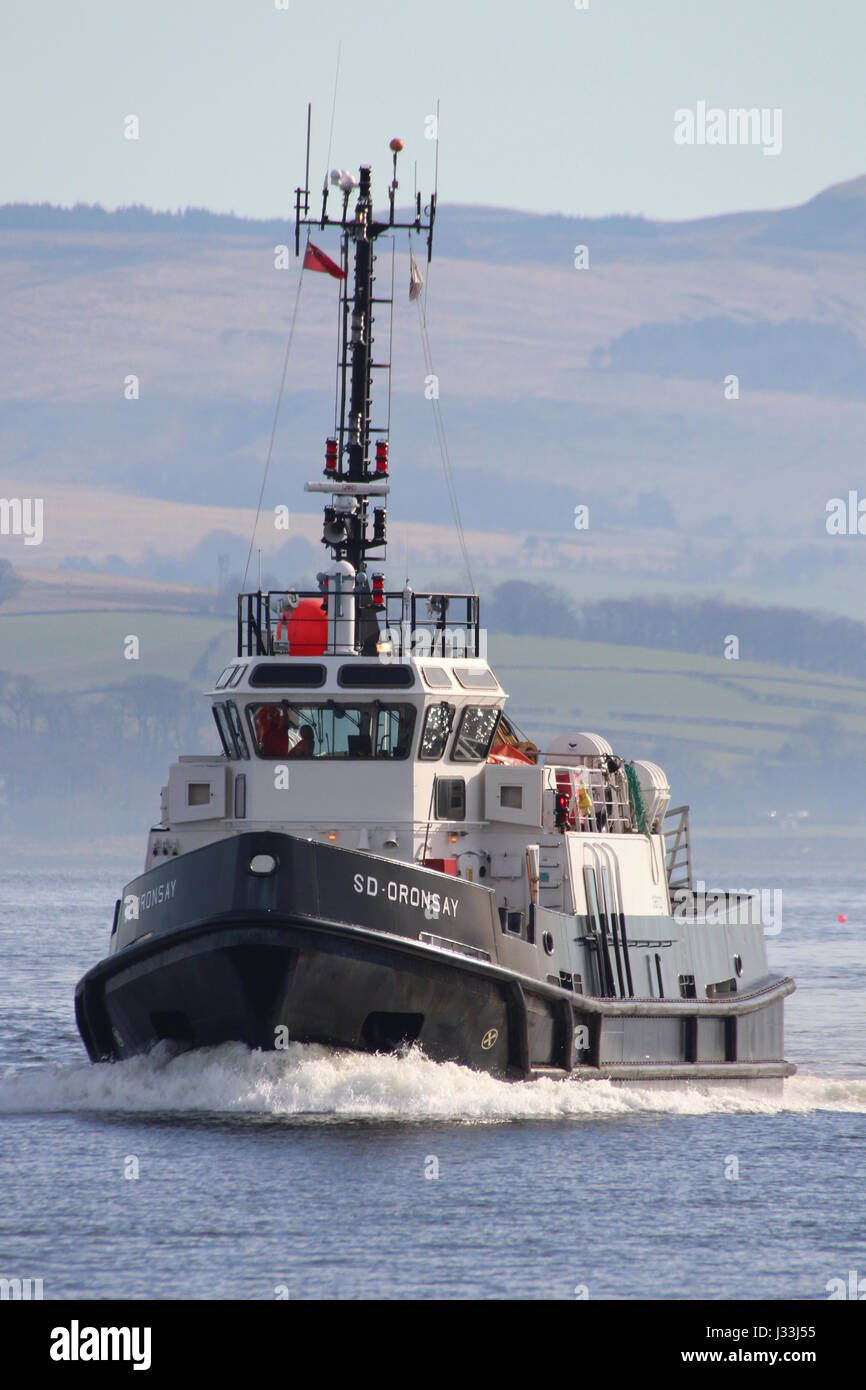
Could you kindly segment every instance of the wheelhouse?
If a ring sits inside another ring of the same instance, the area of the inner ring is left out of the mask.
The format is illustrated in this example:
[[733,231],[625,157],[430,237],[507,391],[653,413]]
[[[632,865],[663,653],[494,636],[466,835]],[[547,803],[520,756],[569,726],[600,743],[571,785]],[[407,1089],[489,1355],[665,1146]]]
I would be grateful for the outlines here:
[[223,753],[228,761],[261,760],[376,762],[415,760],[426,764],[442,761],[483,764],[495,739],[505,695],[490,667],[484,661],[419,661],[413,658],[398,662],[336,661],[328,658],[316,663],[268,658],[231,664],[222,673],[209,695]]

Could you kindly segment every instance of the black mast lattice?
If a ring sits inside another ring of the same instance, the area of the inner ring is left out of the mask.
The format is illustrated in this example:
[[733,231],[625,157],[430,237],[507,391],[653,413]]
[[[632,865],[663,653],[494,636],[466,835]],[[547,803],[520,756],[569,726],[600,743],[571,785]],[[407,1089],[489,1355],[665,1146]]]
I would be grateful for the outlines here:
[[[324,472],[335,484],[335,505],[326,506],[323,542],[330,547],[335,559],[348,561],[356,571],[365,571],[367,553],[386,546],[386,506],[374,507],[372,534],[370,533],[370,498],[387,492],[387,430],[371,429],[372,373],[375,367],[390,367],[390,363],[375,363],[372,357],[374,305],[379,302],[374,296],[375,242],[380,235],[398,230],[427,234],[427,261],[431,258],[436,205],[436,192],[422,209],[421,193],[416,193],[414,215],[410,220],[399,221],[395,214],[397,156],[403,141],[392,140],[393,176],[389,189],[389,211],[387,221],[374,221],[370,165],[362,165],[358,182],[336,169],[330,178],[342,191],[343,199],[340,219],[330,217],[327,210],[328,184],[324,183],[321,216],[311,218],[309,187],[295,189],[295,251],[300,254],[300,227],[339,227],[341,234],[341,264],[344,273],[339,366],[340,413],[335,463]],[[384,436],[385,448],[377,447],[377,471],[371,471],[370,442],[372,432]],[[351,298],[348,291],[351,249],[355,247]],[[356,186],[358,192],[353,215],[349,217],[348,204]]]

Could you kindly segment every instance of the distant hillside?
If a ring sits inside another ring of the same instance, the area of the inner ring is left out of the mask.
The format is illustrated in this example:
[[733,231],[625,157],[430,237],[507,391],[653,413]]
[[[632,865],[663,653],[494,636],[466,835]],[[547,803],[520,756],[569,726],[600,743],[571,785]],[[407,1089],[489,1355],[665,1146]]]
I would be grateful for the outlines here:
[[[622,244],[624,254],[636,245],[652,246],[664,236],[664,228],[641,217],[617,216],[587,219],[440,203],[436,235],[436,255],[450,258],[487,260],[502,264],[523,264],[545,255],[562,255],[562,247],[587,238],[614,251]],[[137,205],[109,211],[98,205],[78,204],[68,209],[49,204],[0,204],[0,232],[107,233],[127,235],[165,235],[192,238],[233,237],[285,242],[295,233],[291,214],[283,219],[252,219],[195,208],[161,212]]]
[[863,247],[864,221],[866,217],[866,174],[857,179],[829,188],[803,205],[773,216],[753,237],[753,245],[806,250],[846,250],[861,254]]
[[722,657],[728,637],[737,637],[737,658],[725,660],[724,667],[733,671],[737,660],[764,663],[866,681],[866,622],[796,609],[760,607],[716,600],[688,600],[657,596],[575,604],[560,590],[525,582],[501,584],[484,606],[484,621],[491,631],[621,645]]
[[[668,257],[701,248],[711,255],[710,241],[742,242],[752,251],[760,247],[862,251],[866,216],[866,175],[827,189],[799,207],[727,215],[684,222],[654,222],[642,216],[617,215],[587,218],[440,202],[436,236],[436,255],[494,261],[501,264],[527,264],[545,256],[559,258],[564,245],[585,243],[615,257],[634,255]],[[0,231],[120,232],[126,234],[175,234],[194,237],[229,236],[283,238],[293,223],[290,209],[284,219],[253,219],[191,207],[165,212],[136,205],[109,211],[98,205],[80,204],[65,208],[50,204],[0,204]]]
[[[604,734],[620,754],[657,761],[668,775],[676,802],[692,801],[698,824],[750,827],[806,809],[813,822],[864,825],[866,808],[858,778],[833,775],[839,767],[858,769],[866,758],[866,681],[758,661],[744,647],[740,661],[725,661],[719,648],[706,655],[658,649],[649,638],[643,647],[569,637],[493,633],[489,642],[489,656],[510,696],[509,708],[516,721],[543,750],[555,735],[584,729]],[[91,837],[122,831],[143,833],[156,815],[167,766],[180,752],[217,751],[217,735],[202,688],[208,688],[233,653],[233,623],[226,618],[116,610],[112,612],[0,616],[0,833],[16,835],[79,833],[83,824]],[[140,661],[123,660],[124,634],[140,637]]]
[[647,373],[718,383],[732,370],[747,383],[750,391],[775,391],[862,399],[866,394],[866,347],[851,329],[837,325],[799,320],[738,322],[721,316],[677,324],[646,324],[621,334],[605,349],[596,349],[592,356],[593,365],[609,371]]
[[[588,219],[441,204],[426,308],[439,396],[465,527],[490,541],[478,563],[492,582],[512,574],[549,575],[575,598],[659,592],[722,594],[753,604],[856,610],[866,567],[866,538],[827,536],[826,502],[861,487],[866,402],[866,178],[825,191],[800,208],[738,214],[675,224],[624,217]],[[191,208],[178,213],[9,205],[0,208],[0,442],[5,494],[46,498],[46,559],[2,536],[0,556],[16,565],[105,569],[153,580],[211,583],[224,555],[233,574],[244,567],[299,272],[274,268],[274,247],[293,241],[290,220],[253,221]],[[463,582],[430,403],[417,316],[407,299],[408,265],[403,250],[396,258],[392,398],[392,563],[402,583],[407,548],[415,569],[436,565]],[[298,523],[284,562],[309,571],[320,552],[300,487],[317,472],[334,412],[335,284],[325,276],[306,278],[264,508],[288,502]],[[205,530],[189,526],[192,507],[221,513]],[[575,531],[575,506],[589,507],[589,530]],[[724,379],[739,376],[740,399],[725,399]],[[574,268],[578,245],[587,246],[588,266]],[[378,347],[388,339],[382,316],[375,326]],[[134,375],[138,395],[127,400],[124,383]],[[391,283],[386,254],[378,274]]]

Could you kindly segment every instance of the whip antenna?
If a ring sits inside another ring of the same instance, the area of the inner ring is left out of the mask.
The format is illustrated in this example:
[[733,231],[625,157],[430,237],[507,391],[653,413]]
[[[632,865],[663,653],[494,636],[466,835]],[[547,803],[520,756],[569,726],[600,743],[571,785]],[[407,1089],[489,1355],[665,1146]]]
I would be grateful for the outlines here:
[[306,216],[309,210],[309,177],[310,155],[311,125],[311,103],[308,103],[307,112],[306,148],[305,171],[305,182],[304,186],[305,194],[305,204],[304,211]]
[[329,136],[328,152],[323,181],[321,226],[324,230],[326,223],[326,209],[328,193],[328,182],[333,143],[333,137],[341,55],[341,39],[338,43],[338,47]]

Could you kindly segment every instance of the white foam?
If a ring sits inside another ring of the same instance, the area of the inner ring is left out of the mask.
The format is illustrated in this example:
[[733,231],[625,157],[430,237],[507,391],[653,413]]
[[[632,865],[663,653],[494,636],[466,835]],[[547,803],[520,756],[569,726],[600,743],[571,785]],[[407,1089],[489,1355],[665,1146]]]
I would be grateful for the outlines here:
[[433,1119],[473,1122],[599,1118],[648,1113],[667,1113],[684,1115],[829,1111],[866,1113],[866,1080],[800,1075],[786,1081],[781,1098],[767,1098],[735,1086],[723,1089],[691,1085],[668,1091],[598,1082],[544,1079],[523,1083],[504,1082],[452,1063],[434,1063],[415,1050],[403,1057],[341,1052],[295,1043],[282,1052],[251,1052],[240,1044],[227,1045],[171,1058],[164,1053],[113,1064],[85,1064],[13,1068],[0,1077],[0,1113],[109,1112],[244,1114],[279,1117],[364,1118],[407,1121]]

